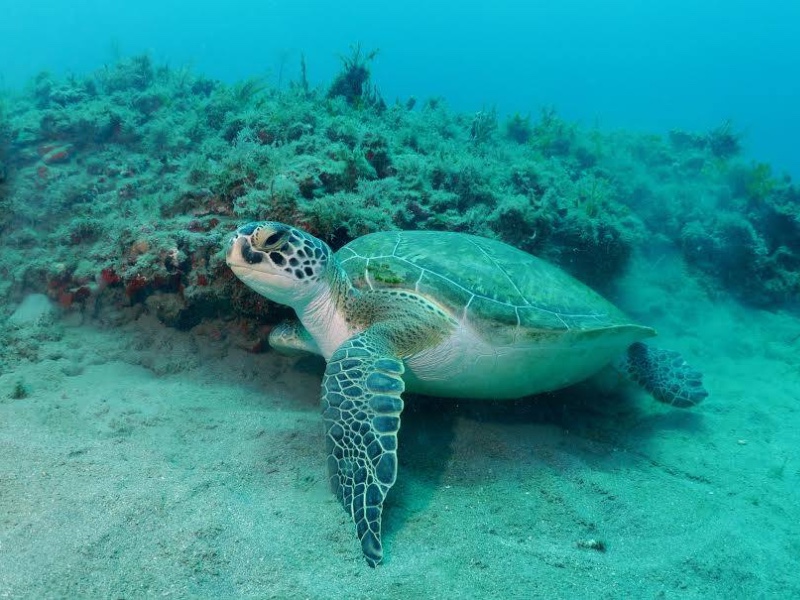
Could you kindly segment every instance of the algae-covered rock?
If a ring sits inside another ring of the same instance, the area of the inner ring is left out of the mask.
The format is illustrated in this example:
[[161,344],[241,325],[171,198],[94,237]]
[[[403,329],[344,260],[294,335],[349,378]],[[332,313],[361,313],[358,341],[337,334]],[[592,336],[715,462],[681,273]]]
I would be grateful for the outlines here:
[[6,163],[10,134],[10,124],[7,117],[6,112],[5,100],[0,96],[0,204],[3,201],[4,189],[8,174],[8,168]]
[[[280,90],[257,78],[226,86],[185,70],[156,65],[147,57],[134,57],[84,77],[39,75],[25,93],[0,109],[0,229],[0,267],[4,272],[0,293],[4,299],[30,291],[43,292],[69,310],[92,311],[100,298],[121,309],[138,305],[177,327],[191,326],[204,318],[239,311],[271,321],[280,314],[240,291],[224,267],[223,251],[228,234],[245,220],[275,219],[305,227],[337,248],[361,234],[392,228],[452,230],[499,238],[554,262],[592,285],[607,289],[624,272],[631,254],[654,238],[681,248],[688,263],[715,285],[758,304],[779,303],[800,293],[797,280],[800,232],[797,188],[774,175],[767,165],[739,160],[738,136],[727,124],[708,133],[672,132],[669,137],[583,129],[547,108],[536,118],[515,115],[502,122],[494,109],[465,114],[452,111],[441,97],[386,106],[371,86],[371,58],[356,47],[333,83],[326,90],[312,89],[306,79]],[[4,164],[6,175],[14,174],[14,188],[2,182]]]
[[719,282],[736,296],[752,304],[769,306],[790,302],[800,296],[800,195],[794,186],[772,182],[752,187],[734,188],[734,197],[726,199],[727,208],[718,209],[699,220],[688,222],[681,233],[684,254],[689,262]]

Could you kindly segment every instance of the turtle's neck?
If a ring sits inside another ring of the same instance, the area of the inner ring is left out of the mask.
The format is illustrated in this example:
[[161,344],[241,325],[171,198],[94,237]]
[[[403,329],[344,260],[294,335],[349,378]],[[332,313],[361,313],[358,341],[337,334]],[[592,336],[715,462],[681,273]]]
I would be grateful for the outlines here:
[[356,331],[352,324],[347,321],[346,316],[347,304],[359,293],[353,286],[348,276],[340,266],[334,262],[329,266],[329,273],[326,278],[328,285],[322,287],[321,291],[304,306],[294,307],[304,327],[314,338],[321,351],[324,358],[328,360],[336,349],[347,339],[351,337]]

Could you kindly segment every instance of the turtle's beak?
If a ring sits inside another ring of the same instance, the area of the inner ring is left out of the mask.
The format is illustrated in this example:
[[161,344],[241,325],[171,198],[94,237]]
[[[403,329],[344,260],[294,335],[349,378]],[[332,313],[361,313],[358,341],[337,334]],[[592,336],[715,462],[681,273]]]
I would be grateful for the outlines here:
[[291,272],[277,266],[264,251],[254,249],[251,241],[252,235],[240,231],[233,235],[226,252],[226,262],[236,276],[249,287],[256,292],[276,302],[292,306],[299,299],[298,288],[298,281]]
[[253,251],[249,236],[237,232],[230,241],[226,255],[226,262],[234,270],[238,267],[252,268],[253,266],[262,262],[264,258],[263,252]]

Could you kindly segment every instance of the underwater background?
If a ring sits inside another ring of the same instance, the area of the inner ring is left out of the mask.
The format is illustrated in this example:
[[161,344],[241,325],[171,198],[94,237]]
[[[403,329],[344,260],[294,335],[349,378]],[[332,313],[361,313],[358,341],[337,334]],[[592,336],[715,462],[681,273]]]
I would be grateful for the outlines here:
[[[800,598],[800,207],[798,138],[800,134],[800,4],[793,2],[586,2],[489,4],[264,2],[0,2],[0,598],[453,598]],[[610,372],[565,390],[510,402],[470,402],[408,395],[402,418],[399,477],[387,500],[384,524],[385,562],[375,570],[365,566],[350,520],[328,489],[319,396],[323,363],[311,357],[284,357],[268,349],[268,332],[292,313],[243,287],[225,265],[224,248],[237,225],[267,218],[300,226],[338,249],[359,235],[391,229],[446,229],[496,238],[544,258],[595,288],[702,371],[712,396],[690,412],[664,407]]]
[[793,141],[800,136],[800,45],[797,34],[800,4],[791,0],[777,0],[766,6],[757,0],[673,0],[643,4],[634,0],[541,2],[518,2],[511,0],[469,4],[412,0],[380,3],[358,0],[330,5],[316,0],[201,2],[145,0],[111,3],[95,0],[15,2],[3,0],[0,24],[1,84],[16,90],[40,70],[86,73],[123,56],[148,52],[156,60],[176,67],[190,65],[201,74],[230,83],[247,77],[264,76],[278,88],[297,76],[300,52],[306,54],[310,80],[317,85],[331,80],[340,65],[337,56],[357,41],[369,49],[380,48],[378,85],[386,99],[440,95],[456,110],[475,111],[492,104],[502,113],[537,111],[540,106],[555,106],[566,118],[590,125],[663,133],[673,128],[708,129],[730,118],[743,133],[746,148],[777,171],[800,176],[800,158]]

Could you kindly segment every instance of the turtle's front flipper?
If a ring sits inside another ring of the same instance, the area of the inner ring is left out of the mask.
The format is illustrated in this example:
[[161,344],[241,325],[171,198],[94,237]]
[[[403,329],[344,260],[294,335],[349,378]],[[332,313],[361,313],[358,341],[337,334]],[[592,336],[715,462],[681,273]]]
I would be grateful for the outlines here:
[[269,343],[271,347],[280,353],[289,356],[295,356],[311,354],[317,355],[321,355],[320,349],[311,335],[298,320],[285,320],[273,327],[269,335]]
[[381,336],[368,330],[347,340],[334,353],[328,363],[323,381],[323,403],[329,474],[332,489],[354,521],[366,561],[373,567],[382,561],[381,518],[384,499],[395,481],[397,472],[397,436],[403,404],[401,396],[404,386],[401,376],[404,371],[403,363],[394,357]]
[[629,347],[626,353],[616,362],[615,367],[651,394],[656,400],[679,408],[689,408],[701,403],[709,394],[703,385],[702,374],[690,367],[679,353],[652,347],[637,341]]

